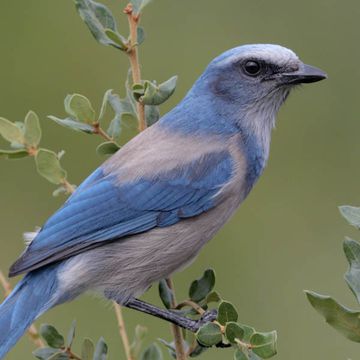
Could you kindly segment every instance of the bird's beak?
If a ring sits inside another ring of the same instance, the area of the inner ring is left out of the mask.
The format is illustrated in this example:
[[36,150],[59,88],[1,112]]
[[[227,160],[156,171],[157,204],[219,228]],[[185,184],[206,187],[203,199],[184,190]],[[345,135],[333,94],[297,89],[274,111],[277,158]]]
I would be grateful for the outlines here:
[[299,70],[289,73],[284,73],[283,72],[282,77],[284,84],[293,84],[310,83],[317,82],[323,80],[327,78],[327,74],[323,71],[315,67],[306,64],[302,64],[302,65]]

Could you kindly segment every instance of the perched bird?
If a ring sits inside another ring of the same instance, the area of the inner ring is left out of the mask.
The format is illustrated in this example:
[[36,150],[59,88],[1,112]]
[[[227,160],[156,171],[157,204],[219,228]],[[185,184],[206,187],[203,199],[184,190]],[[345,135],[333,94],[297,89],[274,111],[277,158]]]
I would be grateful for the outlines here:
[[10,276],[26,274],[0,307],[0,359],[4,356],[36,318],[54,306],[72,300],[86,291],[94,290],[126,306],[157,315],[187,328],[186,321],[170,311],[162,310],[136,299],[155,282],[168,277],[193,261],[201,249],[227,221],[246,197],[263,171],[268,160],[271,134],[277,112],[292,88],[299,84],[315,82],[327,78],[324,72],[301,62],[294,52],[278,45],[246,45],[229,50],[212,61],[182,101],[155,124],[134,138],[90,175],[67,201],[45,224],[10,270]]

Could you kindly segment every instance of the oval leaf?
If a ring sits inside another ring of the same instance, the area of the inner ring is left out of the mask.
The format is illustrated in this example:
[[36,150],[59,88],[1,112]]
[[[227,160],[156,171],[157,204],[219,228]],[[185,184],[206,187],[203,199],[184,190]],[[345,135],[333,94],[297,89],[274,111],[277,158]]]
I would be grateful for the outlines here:
[[144,28],[143,28],[139,26],[138,25],[137,32],[137,44],[140,45],[144,42],[145,38],[145,32]]
[[218,311],[218,316],[217,320],[218,320],[220,324],[224,325],[229,322],[236,322],[238,319],[238,314],[233,304],[229,303],[231,302],[222,301],[219,306]]
[[119,46],[111,40],[107,35],[105,31],[107,28],[117,33],[116,23],[114,17],[109,9],[104,5],[96,2],[92,0],[75,0],[75,5],[78,12],[80,16],[86,24],[94,37],[98,42],[104,45],[111,45],[117,47]]
[[71,118],[60,119],[54,116],[49,115],[48,118],[54,121],[58,124],[76,131],[81,131],[89,134],[93,134],[94,132],[94,127],[91,125],[72,120]]
[[112,42],[117,45],[117,49],[118,48],[121,50],[125,51],[128,49],[127,42],[121,35],[114,31],[110,29],[105,29],[105,33]]
[[340,206],[339,209],[341,214],[349,223],[351,225],[359,229],[360,229],[360,207],[349,206],[345,205],[347,206]]
[[222,341],[222,335],[221,331],[220,326],[214,323],[208,323],[206,324],[200,328],[196,334],[197,339],[201,344],[205,346],[210,347],[219,343]]
[[250,339],[255,332],[256,332],[254,328],[246,325],[240,324],[241,328],[244,330],[243,341],[247,343],[250,342]]
[[28,150],[23,149],[13,150],[1,150],[0,148],[0,158],[11,159],[17,159],[25,157],[29,155],[27,151]]
[[15,143],[22,144],[24,143],[24,136],[22,130],[15,124],[4,118],[0,118],[0,134],[3,138],[11,143]]
[[157,106],[146,105],[145,108],[145,116],[146,122],[148,127],[152,125],[158,121],[160,117],[160,114],[159,107]]
[[82,345],[81,352],[81,359],[84,360],[93,360],[94,350],[94,345],[92,341],[90,339],[86,338],[85,338]]
[[139,100],[146,105],[159,105],[163,103],[174,93],[176,86],[177,80],[177,76],[173,76],[173,77],[158,86],[152,82],[146,80],[144,84],[145,89],[144,94]]
[[71,348],[73,341],[75,337],[76,324],[76,320],[73,321],[67,336],[67,347]]
[[343,245],[344,251],[346,256],[349,263],[349,268],[345,275],[345,279],[348,285],[356,297],[358,302],[360,303],[360,243],[356,241],[349,238],[346,238]]
[[45,348],[40,348],[33,351],[33,355],[37,358],[41,360],[46,360],[53,355],[59,352],[59,349],[44,347]]
[[166,280],[161,280],[159,283],[159,295],[164,305],[167,309],[170,309],[171,307],[173,297],[173,293],[172,291],[167,284]]
[[198,302],[206,298],[207,295],[213,290],[215,283],[215,272],[211,269],[207,269],[209,270],[206,270],[201,278],[194,281],[192,283],[189,290],[189,298],[195,302]]
[[238,324],[235,322],[228,322],[225,329],[225,335],[229,342],[232,343],[236,343],[235,340],[236,339],[242,340],[244,337],[245,332],[243,328]]
[[25,123],[24,133],[24,137],[26,145],[30,147],[37,148],[40,142],[41,138],[41,129],[39,121],[39,119],[36,113],[32,111],[29,111],[25,118],[24,125]]
[[36,164],[38,173],[52,183],[59,184],[63,183],[67,175],[65,170],[61,166],[58,157],[54,152],[44,149],[39,149],[35,157]]
[[162,353],[158,345],[154,343],[155,344],[151,344],[144,352],[141,357],[141,360],[162,360],[163,358]]
[[252,345],[252,351],[260,357],[264,359],[266,359],[276,355],[277,352],[276,347],[277,335],[276,331],[271,331],[273,332],[261,333],[254,333],[250,340],[250,344]]
[[64,346],[65,345],[64,338],[57,330],[56,328],[52,326],[47,324],[42,324],[40,330],[40,334],[51,348],[60,348]]
[[109,141],[110,142],[105,142],[99,145],[96,149],[96,153],[101,156],[111,155],[117,152],[119,149],[120,148],[116,143]]
[[95,112],[89,100],[85,96],[78,94],[74,94],[70,95],[67,95],[64,101],[65,111],[79,121],[88,124],[93,124],[95,121]]
[[98,342],[96,346],[95,352],[93,360],[105,360],[107,359],[108,347],[103,338],[101,337]]

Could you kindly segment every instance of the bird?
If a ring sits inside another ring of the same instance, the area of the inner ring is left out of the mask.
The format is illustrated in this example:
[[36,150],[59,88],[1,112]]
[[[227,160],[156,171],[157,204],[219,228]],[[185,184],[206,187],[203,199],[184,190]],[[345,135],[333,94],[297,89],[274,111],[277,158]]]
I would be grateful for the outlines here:
[[316,82],[328,78],[324,71],[303,63],[292,50],[276,44],[248,44],[228,50],[212,60],[183,99],[157,122],[136,136],[95,170],[45,223],[10,269],[9,276],[26,274],[0,306],[0,359],[6,355],[36,318],[51,308],[70,301],[87,292],[94,291],[125,306],[161,317],[186,328],[186,320],[167,310],[159,309],[138,299],[152,284],[168,277],[192,263],[202,248],[225,224],[248,195],[263,172],[268,160],[271,136],[277,112],[292,90],[300,84]]

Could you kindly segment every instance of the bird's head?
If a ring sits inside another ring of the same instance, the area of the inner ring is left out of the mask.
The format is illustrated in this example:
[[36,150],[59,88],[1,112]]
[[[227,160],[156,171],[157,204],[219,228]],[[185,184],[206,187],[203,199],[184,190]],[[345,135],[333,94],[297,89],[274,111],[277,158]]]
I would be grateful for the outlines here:
[[226,115],[232,114],[237,121],[248,121],[250,126],[262,127],[266,125],[273,126],[276,113],[288,95],[291,89],[300,84],[320,81],[326,78],[326,74],[321,70],[303,63],[293,51],[278,45],[262,44],[245,45],[227,51],[213,60],[195,85],[194,90],[196,94],[206,94],[207,99],[212,98],[212,102],[217,108],[219,113]]
[[316,82],[326,78],[326,74],[321,70],[303,63],[294,52],[284,47],[278,45],[264,44],[258,44],[256,45],[245,45],[227,51],[212,61],[202,76],[202,80],[213,94],[220,97],[225,101],[236,102],[240,105],[246,105],[251,106],[260,102],[265,99],[276,102],[277,94],[286,94],[297,84]]

